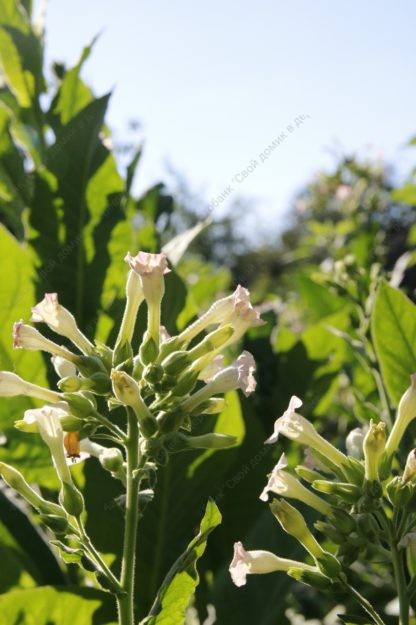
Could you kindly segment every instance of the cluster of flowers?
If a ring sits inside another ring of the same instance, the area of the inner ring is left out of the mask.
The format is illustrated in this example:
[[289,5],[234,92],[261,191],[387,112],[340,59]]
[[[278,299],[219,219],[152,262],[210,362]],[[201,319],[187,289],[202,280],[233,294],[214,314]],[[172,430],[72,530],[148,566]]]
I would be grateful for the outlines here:
[[[60,506],[45,501],[25,481],[20,473],[5,463],[0,463],[0,475],[38,510],[50,526],[65,525],[65,513],[78,517],[83,509],[83,499],[72,479],[69,465],[88,456],[96,456],[105,470],[125,483],[126,464],[122,450],[127,434],[111,416],[111,410],[122,405],[137,419],[139,456],[154,466],[166,460],[168,453],[197,448],[226,448],[236,443],[234,437],[217,433],[191,436],[193,417],[222,412],[225,398],[218,396],[231,390],[241,389],[248,396],[255,388],[255,363],[251,353],[243,352],[232,365],[225,366],[221,353],[229,345],[239,340],[248,329],[264,323],[251,305],[248,291],[239,285],[233,294],[216,301],[207,312],[176,336],[170,337],[161,324],[161,306],[165,288],[165,274],[169,272],[166,255],[140,252],[136,256],[126,255],[129,270],[126,283],[126,306],[114,349],[100,343],[93,344],[80,330],[73,315],[59,303],[57,294],[46,294],[43,300],[32,309],[31,322],[45,322],[53,332],[68,339],[77,349],[73,351],[46,338],[34,327],[21,321],[15,323],[13,333],[14,348],[43,351],[52,355],[52,363],[59,377],[58,392],[27,382],[13,372],[0,372],[0,396],[26,395],[44,401],[44,406],[26,411],[22,420],[16,422],[16,427],[28,432],[37,432],[48,446],[61,484]],[[133,353],[132,344],[138,310],[143,301],[147,307],[147,326],[137,354]],[[93,436],[115,442],[117,446],[104,446],[92,440]],[[103,399],[108,408],[103,410]]]
[[[303,402],[295,396],[291,398],[288,409],[275,423],[274,432],[266,444],[276,443],[280,434],[306,447],[306,463],[295,467],[296,476],[288,471],[284,453],[274,468],[259,499],[267,502],[270,494],[275,496],[270,503],[271,510],[285,532],[297,539],[311,557],[308,563],[289,560],[263,550],[246,551],[241,542],[234,544],[234,557],[230,566],[231,578],[237,587],[246,584],[247,575],[283,571],[297,580],[320,589],[328,588],[334,581],[344,582],[346,569],[363,554],[372,555],[383,551],[383,533],[386,527],[384,523],[400,510],[404,512],[400,528],[394,539],[398,549],[407,547],[416,537],[413,527],[416,521],[414,511],[410,505],[416,491],[416,448],[408,454],[404,469],[393,477],[392,463],[406,429],[416,416],[416,374],[412,374],[410,387],[403,394],[398,407],[396,419],[388,436],[384,422],[375,423],[371,422],[366,432],[359,428],[354,429],[346,439],[346,455],[323,438],[309,421],[297,412]],[[336,547],[330,552],[322,547],[308,527],[303,515],[285,499],[300,501],[326,519],[315,522],[315,528],[321,532],[326,543],[329,539]],[[310,485],[319,495],[308,488],[301,480]]]

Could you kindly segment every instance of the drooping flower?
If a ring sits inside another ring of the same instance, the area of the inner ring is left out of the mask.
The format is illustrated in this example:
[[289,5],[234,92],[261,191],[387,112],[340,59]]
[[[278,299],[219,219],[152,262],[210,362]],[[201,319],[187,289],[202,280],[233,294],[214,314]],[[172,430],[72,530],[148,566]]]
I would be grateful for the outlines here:
[[283,470],[288,464],[284,453],[274,468],[270,476],[267,484],[259,497],[263,501],[268,501],[268,492],[272,492],[278,495],[298,500],[308,505],[324,515],[329,515],[331,512],[331,506],[325,501],[318,496],[311,492],[294,476]]
[[268,551],[260,550],[246,551],[241,541],[234,544],[234,556],[229,568],[232,580],[235,585],[239,587],[246,584],[246,578],[248,574],[264,574],[277,571],[287,571],[291,568],[294,567],[310,571],[317,571],[316,568],[303,563],[279,557]]
[[66,457],[64,445],[64,434],[60,419],[68,413],[61,407],[45,405],[42,408],[26,410],[24,414],[24,421],[29,424],[36,422],[40,436],[48,446],[51,454],[54,465],[60,478],[63,483],[72,484],[72,478],[66,461]]
[[24,395],[43,400],[48,402],[55,403],[61,400],[60,394],[56,392],[28,382],[24,380],[19,376],[11,372],[5,371],[0,371],[0,396],[5,397]]
[[85,354],[90,354],[94,348],[92,344],[79,329],[73,315],[64,307],[59,303],[57,293],[46,293],[43,300],[32,308],[31,322],[44,322],[56,333],[67,338]]
[[297,396],[292,396],[288,408],[281,417],[277,419],[274,425],[274,433],[264,442],[271,444],[277,441],[280,433],[290,439],[294,440],[315,450],[335,464],[341,465],[347,462],[347,457],[319,434],[311,423],[302,416],[297,413],[296,409],[302,405],[302,401]]

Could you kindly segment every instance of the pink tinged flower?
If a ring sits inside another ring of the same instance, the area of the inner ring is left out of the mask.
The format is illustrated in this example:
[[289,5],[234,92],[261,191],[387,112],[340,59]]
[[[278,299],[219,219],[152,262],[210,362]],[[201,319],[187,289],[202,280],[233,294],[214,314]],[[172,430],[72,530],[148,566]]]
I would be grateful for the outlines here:
[[75,318],[66,308],[59,304],[57,293],[46,293],[43,300],[32,308],[31,322],[44,322],[56,333],[67,338],[79,348],[83,353],[90,354],[94,347],[90,341],[83,334],[78,327]]
[[260,495],[261,501],[268,501],[268,493],[271,492],[281,496],[298,500],[315,509],[322,514],[327,515],[331,513],[331,507],[329,504],[314,493],[310,492],[296,477],[283,470],[287,465],[286,457],[283,453],[277,464],[270,475],[268,483]]
[[234,330],[234,335],[224,344],[223,348],[239,339],[249,328],[264,325],[265,322],[261,319],[259,314],[253,307],[250,301],[250,292],[239,284],[235,291],[230,296],[217,300],[203,315],[180,334],[181,339],[187,344],[196,336],[211,325],[216,324],[231,324]]
[[311,423],[295,411],[302,405],[302,401],[296,396],[292,396],[288,408],[281,417],[276,420],[273,433],[265,442],[269,444],[276,442],[280,434],[303,445],[307,446],[316,451],[331,462],[337,465],[343,464],[348,462],[348,458],[320,435]]
[[293,415],[296,415],[296,409],[301,407],[303,403],[301,399],[293,395],[290,400],[288,408],[280,418],[276,420],[274,427],[274,431],[272,435],[264,442],[267,444],[271,444],[277,442],[280,433],[283,427],[283,420],[288,420],[293,418]]
[[209,385],[214,389],[212,394],[225,392],[239,388],[247,396],[251,394],[256,388],[256,382],[253,375],[256,368],[256,364],[253,356],[248,351],[243,351],[234,364],[222,370],[214,376]]
[[284,452],[280,457],[272,472],[270,476],[267,484],[263,490],[259,498],[263,501],[268,502],[268,492],[270,492],[274,483],[276,475],[280,470],[284,469],[288,465],[286,457]]
[[73,361],[78,357],[64,347],[58,345],[45,337],[36,329],[24,323],[23,319],[13,324],[13,347],[16,349],[24,349],[32,351],[45,351],[70,361]]
[[170,272],[170,270],[167,265],[167,256],[163,253],[155,254],[139,251],[139,253],[134,257],[128,252],[124,260],[130,265],[131,269],[141,276],[143,277],[153,275],[163,275]]
[[288,571],[291,567],[299,568],[310,571],[316,571],[316,568],[310,566],[303,563],[279,557],[268,551],[260,550],[246,551],[241,541],[234,544],[234,556],[229,568],[232,580],[236,586],[240,587],[246,584],[246,578],[248,574],[264,574],[279,571]]

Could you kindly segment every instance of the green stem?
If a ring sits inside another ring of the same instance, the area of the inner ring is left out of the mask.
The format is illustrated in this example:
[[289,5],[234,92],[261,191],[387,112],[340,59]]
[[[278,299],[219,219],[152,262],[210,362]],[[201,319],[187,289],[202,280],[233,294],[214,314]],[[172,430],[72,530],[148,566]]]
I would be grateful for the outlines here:
[[343,584],[348,591],[356,600],[373,620],[376,625],[385,625],[384,621],[383,621],[379,615],[374,609],[370,602],[363,596],[353,587],[346,582],[343,582]]
[[392,560],[397,592],[399,599],[400,625],[409,625],[409,596],[405,576],[403,556],[398,549],[396,543],[395,538],[392,534],[391,539],[391,548]]
[[139,448],[139,430],[137,420],[132,411],[128,408],[128,427],[126,445],[127,471],[126,497],[125,528],[122,561],[122,568],[120,581],[124,594],[117,597],[119,616],[119,625],[134,625],[134,589],[137,534],[138,514],[138,499],[140,476],[136,474],[140,464]]

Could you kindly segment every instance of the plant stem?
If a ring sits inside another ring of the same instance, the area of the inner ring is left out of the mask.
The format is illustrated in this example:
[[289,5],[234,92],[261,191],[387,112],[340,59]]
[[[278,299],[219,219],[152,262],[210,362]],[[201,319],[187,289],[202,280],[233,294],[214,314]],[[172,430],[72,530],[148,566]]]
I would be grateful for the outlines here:
[[405,576],[403,559],[402,555],[397,548],[394,536],[392,536],[391,547],[392,560],[397,591],[399,599],[400,625],[409,625],[409,598]]
[[127,471],[126,496],[125,527],[122,561],[122,566],[120,582],[122,589],[125,594],[118,596],[119,625],[134,625],[134,592],[135,566],[137,535],[138,513],[138,499],[140,476],[135,473],[139,467],[140,458],[139,453],[139,432],[137,420],[132,411],[128,408],[128,425],[126,445]]
[[363,596],[353,587],[346,582],[343,582],[343,584],[348,591],[371,617],[376,625],[385,625],[384,621],[383,621],[379,615],[374,609],[370,602]]

